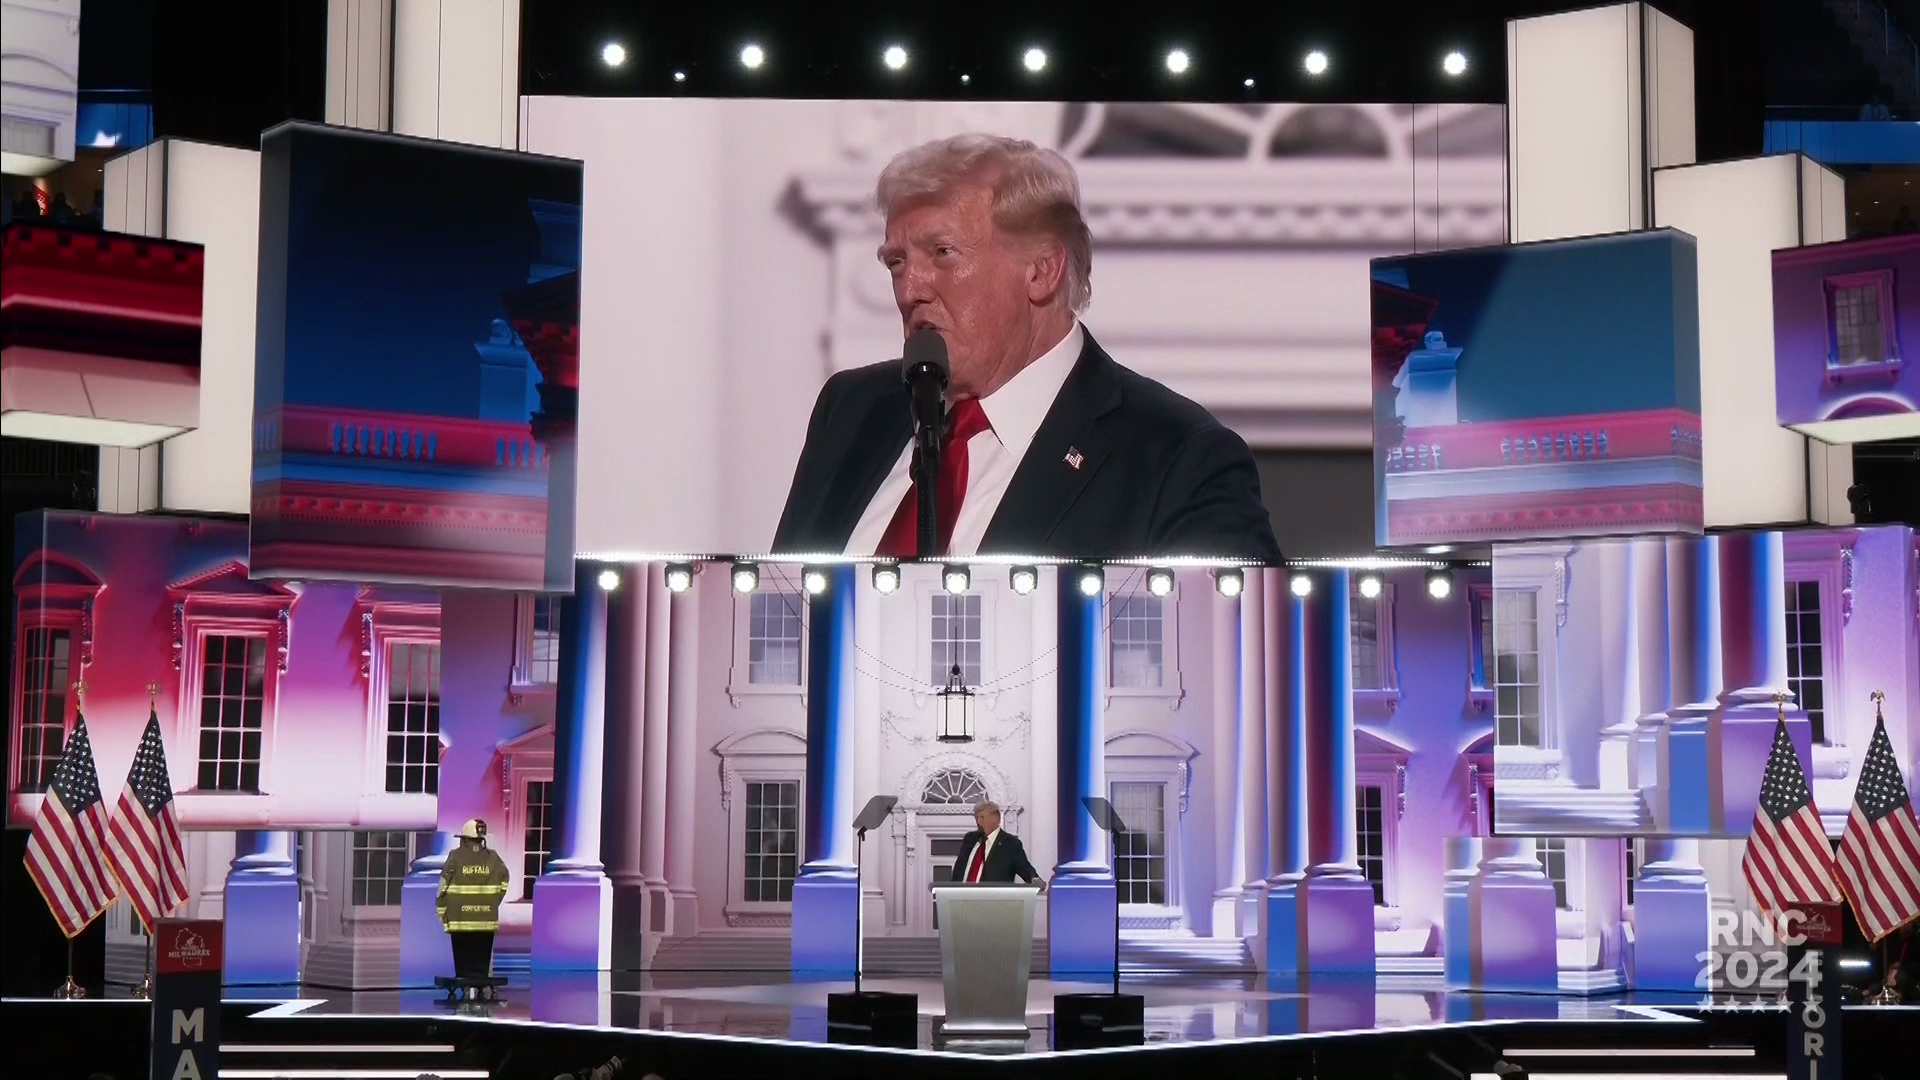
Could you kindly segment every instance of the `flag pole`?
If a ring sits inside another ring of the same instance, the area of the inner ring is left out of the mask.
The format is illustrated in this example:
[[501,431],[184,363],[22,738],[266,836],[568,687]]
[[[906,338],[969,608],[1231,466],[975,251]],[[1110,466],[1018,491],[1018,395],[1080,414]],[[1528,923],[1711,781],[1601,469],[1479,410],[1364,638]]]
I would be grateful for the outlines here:
[[[1880,941],[1882,981],[1880,988],[1865,999],[1867,1004],[1877,1006],[1898,1005],[1903,1001],[1896,986],[1897,973],[1891,965],[1891,952],[1890,947],[1892,934]],[[1870,695],[1876,710],[1876,726],[1884,724],[1883,707],[1885,696],[1883,691],[1876,689]]]
[[[66,946],[66,978],[54,992],[54,998],[68,1000],[81,999],[86,996],[85,988],[76,982],[73,975],[73,937],[68,935]],[[84,696],[87,688],[85,681],[77,681],[71,686],[75,696],[77,710],[84,716]],[[47,797],[56,797],[50,791]]]
[[[132,914],[145,931],[143,952],[144,968],[143,981],[133,990],[134,999],[149,1000],[153,997],[153,978],[154,928],[146,925],[137,910]],[[157,682],[149,682],[147,687],[150,698],[150,713],[157,707],[157,695],[159,687]]]

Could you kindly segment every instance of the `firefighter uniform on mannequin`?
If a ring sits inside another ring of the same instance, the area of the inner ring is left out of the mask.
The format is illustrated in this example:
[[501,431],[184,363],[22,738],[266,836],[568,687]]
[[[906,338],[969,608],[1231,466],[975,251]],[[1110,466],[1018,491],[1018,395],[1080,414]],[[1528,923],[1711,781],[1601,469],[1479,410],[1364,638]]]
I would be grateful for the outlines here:
[[486,846],[486,824],[475,818],[461,827],[459,847],[448,855],[441,877],[438,899],[438,913],[451,939],[457,980],[484,979],[490,975],[493,944],[498,925],[498,912],[508,888],[509,870],[499,855]]

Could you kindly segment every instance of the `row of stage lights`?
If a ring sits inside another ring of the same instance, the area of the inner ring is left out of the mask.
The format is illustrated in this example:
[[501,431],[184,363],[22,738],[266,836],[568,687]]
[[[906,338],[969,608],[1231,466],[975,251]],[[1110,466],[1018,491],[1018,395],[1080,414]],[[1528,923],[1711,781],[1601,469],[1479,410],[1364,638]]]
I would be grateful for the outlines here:
[[[738,52],[738,63],[749,72],[760,71],[769,60],[767,50],[758,43],[746,43]],[[1020,55],[1020,66],[1031,76],[1040,76],[1048,70],[1049,57],[1045,49],[1031,45]],[[1166,72],[1174,77],[1185,76],[1193,68],[1193,58],[1185,48],[1172,48],[1165,55],[1163,61]],[[903,72],[909,65],[910,55],[905,45],[891,44],[880,53],[880,63],[888,72]],[[1315,48],[1302,57],[1302,67],[1308,75],[1317,78],[1325,75],[1331,70],[1331,59],[1325,51]],[[1439,60],[1440,69],[1446,76],[1458,78],[1468,70],[1468,58],[1460,50],[1449,50]],[[601,49],[601,60],[608,68],[622,68],[630,58],[627,48],[619,42],[607,42]],[[685,70],[675,70],[671,76],[676,83],[685,83],[687,76]],[[971,83],[971,74],[962,73],[958,79],[963,85]],[[1250,75],[1242,84],[1251,89],[1256,83]]]
[[[733,563],[731,579],[735,591],[743,595],[752,594],[760,586],[760,570],[756,563],[741,561]],[[1083,596],[1098,596],[1105,586],[1104,568],[1089,564],[1075,567],[1076,585]],[[1223,597],[1237,597],[1245,590],[1245,572],[1237,567],[1214,570],[1215,588]],[[942,568],[942,584],[948,593],[958,595],[970,591],[973,573],[966,565],[948,564]],[[872,582],[876,592],[888,595],[898,590],[902,578],[899,564],[883,563],[872,566]],[[1018,595],[1029,595],[1039,587],[1039,573],[1037,567],[1016,565],[1009,569],[1009,588]],[[1445,599],[1452,593],[1453,573],[1449,567],[1428,568],[1425,579],[1427,593],[1436,600]],[[671,592],[682,593],[690,589],[696,570],[689,564],[677,563],[666,566],[665,583]],[[1163,598],[1173,591],[1176,577],[1170,568],[1149,568],[1145,582],[1150,595]],[[821,595],[828,590],[831,578],[827,569],[806,566],[801,575],[802,590],[809,595]],[[1379,571],[1362,571],[1355,584],[1362,598],[1377,599],[1384,585]],[[1313,593],[1313,578],[1304,572],[1294,572],[1288,583],[1293,595],[1304,598]],[[602,570],[597,583],[608,592],[618,588],[621,578],[616,570]]]

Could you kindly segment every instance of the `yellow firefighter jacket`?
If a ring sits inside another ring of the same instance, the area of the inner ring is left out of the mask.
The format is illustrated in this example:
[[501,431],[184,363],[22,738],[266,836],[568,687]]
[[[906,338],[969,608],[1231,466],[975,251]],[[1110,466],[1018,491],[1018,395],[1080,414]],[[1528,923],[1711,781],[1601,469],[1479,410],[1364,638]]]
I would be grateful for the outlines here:
[[498,927],[498,912],[508,888],[509,871],[501,857],[491,849],[470,849],[462,845],[449,853],[442,872],[438,898],[438,913],[448,932],[496,931]]

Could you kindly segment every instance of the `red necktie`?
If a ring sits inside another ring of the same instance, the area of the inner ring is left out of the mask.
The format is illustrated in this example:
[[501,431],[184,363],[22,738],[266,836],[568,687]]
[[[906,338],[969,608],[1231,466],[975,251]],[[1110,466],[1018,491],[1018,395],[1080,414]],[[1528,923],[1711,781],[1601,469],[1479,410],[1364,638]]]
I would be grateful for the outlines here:
[[982,873],[988,840],[984,839],[977,845],[969,868],[966,880],[970,883],[979,883]]
[[[975,435],[991,427],[977,399],[963,399],[952,404],[947,415],[947,429],[943,442],[935,495],[937,513],[939,552],[945,554],[949,546],[958,514],[964,499],[969,467],[968,442]],[[917,557],[918,522],[916,482],[910,486],[888,527],[875,554],[884,557],[909,559]]]

